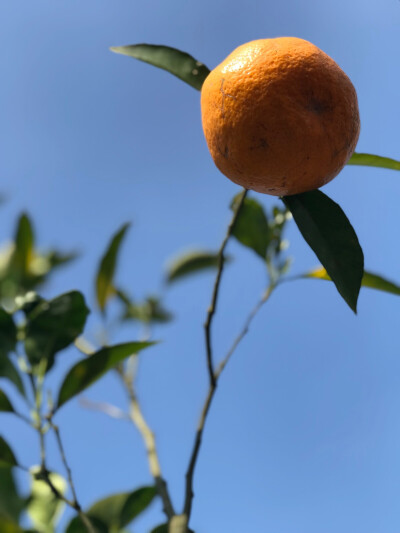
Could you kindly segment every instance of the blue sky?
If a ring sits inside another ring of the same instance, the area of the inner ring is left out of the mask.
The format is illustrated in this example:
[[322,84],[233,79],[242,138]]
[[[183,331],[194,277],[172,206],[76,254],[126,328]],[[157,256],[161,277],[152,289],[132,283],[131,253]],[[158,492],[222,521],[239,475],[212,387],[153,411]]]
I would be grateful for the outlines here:
[[[165,72],[107,51],[109,46],[144,42],[169,45],[187,51],[213,69],[234,47],[253,39],[289,35],[308,39],[333,57],[351,78],[358,92],[362,128],[357,150],[400,159],[398,139],[400,74],[398,67],[400,4],[397,0],[383,2],[295,0],[279,2],[208,0],[200,2],[154,0],[16,1],[0,4],[0,189],[9,198],[0,210],[0,238],[4,241],[11,237],[17,215],[25,209],[32,217],[40,243],[84,252],[75,264],[56,275],[43,293],[50,297],[71,289],[80,289],[93,307],[93,275],[108,239],[125,221],[134,221],[121,256],[118,279],[138,298],[161,289],[166,260],[186,248],[218,249],[229,219],[228,204],[239,189],[217,171],[209,155],[201,129],[199,93]],[[398,495],[400,487],[400,345],[397,334],[400,299],[365,289],[361,292],[358,317],[354,316],[329,283],[305,281],[281,286],[258,316],[222,379],[208,423],[196,475],[192,526],[197,533],[243,532],[304,533],[399,533]],[[202,325],[212,289],[213,274],[206,274],[181,282],[166,292],[166,303],[176,316],[175,322],[152,333],[164,342],[142,354],[138,385],[143,407],[158,440],[161,462],[177,507],[182,504],[185,469],[207,383]],[[151,483],[141,440],[132,426],[83,409],[75,400],[61,410],[58,421],[83,507],[108,494]],[[400,175],[390,170],[348,167],[323,190],[343,207],[356,230],[364,250],[367,268],[400,283],[398,242]],[[258,258],[232,241],[228,250],[236,259],[225,272],[214,332],[215,354],[224,354],[262,290],[266,275]],[[4,415],[0,419],[0,427],[25,465],[39,463],[37,436],[18,421]],[[318,263],[292,223],[287,231],[295,274],[311,268]],[[115,377],[109,376],[91,388],[86,397],[126,407],[125,398]],[[68,349],[50,376],[49,385],[56,391],[64,373],[80,355]],[[137,522],[134,533],[145,533],[162,521],[161,506],[157,504]],[[49,464],[63,471],[53,442],[49,441]],[[126,329],[111,340],[135,340],[140,332]],[[94,340],[98,323],[94,312],[87,325],[87,336]],[[278,200],[256,195],[267,208]]]

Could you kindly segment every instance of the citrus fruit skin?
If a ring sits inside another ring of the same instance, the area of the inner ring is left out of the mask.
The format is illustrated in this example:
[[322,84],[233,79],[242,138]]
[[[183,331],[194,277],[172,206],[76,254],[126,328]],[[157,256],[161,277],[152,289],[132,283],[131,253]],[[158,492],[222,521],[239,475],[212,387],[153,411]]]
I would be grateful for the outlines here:
[[210,72],[203,85],[201,93],[202,122],[205,136],[212,157],[219,170],[235,183],[258,192],[279,196],[296,194],[319,188],[334,178],[348,161],[355,149],[360,129],[360,122],[356,92],[350,80],[333,59],[308,41],[293,36],[252,41],[237,48],[218,66]]

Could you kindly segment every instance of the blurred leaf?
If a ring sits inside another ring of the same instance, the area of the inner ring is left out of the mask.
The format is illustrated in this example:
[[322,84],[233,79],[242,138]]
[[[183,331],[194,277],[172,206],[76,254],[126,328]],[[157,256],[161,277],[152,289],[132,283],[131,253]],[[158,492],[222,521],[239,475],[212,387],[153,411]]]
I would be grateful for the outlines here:
[[113,236],[108,246],[106,251],[101,260],[96,280],[96,290],[97,302],[101,311],[104,311],[107,301],[114,292],[113,280],[114,274],[116,268],[119,250],[126,232],[131,225],[128,223],[123,225],[121,229]]
[[22,395],[25,396],[25,392],[23,383],[19,373],[11,361],[6,357],[0,354],[0,378],[5,378],[12,382],[17,388]]
[[[75,516],[69,523],[64,533],[87,533],[87,528],[83,524],[79,516]],[[96,532],[97,533],[111,533],[107,525],[97,519],[90,517],[90,521]]]
[[136,45],[131,45],[115,47],[111,47],[110,50],[116,53],[123,54],[145,62],[162,69],[166,70],[187,83],[195,89],[200,90],[206,77],[207,77],[210,71],[204,64],[196,60],[190,55],[175,48],[161,45],[138,44]]
[[154,342],[132,342],[103,348],[87,358],[82,360],[72,367],[65,378],[60,389],[57,404],[58,408],[67,401],[87,388],[100,378],[109,370],[114,367],[120,362],[129,356],[135,354],[144,349],[157,343]]
[[352,310],[356,313],[357,301],[364,269],[364,262],[363,253],[356,234],[348,219],[338,204],[333,201],[321,191],[315,190],[310,192],[284,197],[283,201],[293,214],[294,219],[306,241],[313,250],[335,284],[339,292]]
[[[89,510],[85,512],[93,524],[100,524],[100,533],[104,531],[108,533],[118,532],[130,523],[149,506],[157,494],[155,487],[144,487],[134,491],[112,495],[96,502]],[[88,533],[80,519],[76,516],[67,528],[66,533]]]
[[[167,268],[167,282],[170,283],[189,275],[197,273],[205,269],[217,268],[219,259],[217,253],[202,251],[190,251],[179,256],[171,262]],[[229,257],[225,257],[225,262],[229,261]]]
[[169,533],[168,527],[168,523],[163,523],[165,524],[162,524],[153,529],[150,533]]
[[173,319],[173,315],[163,307],[160,301],[157,297],[147,297],[143,303],[135,303],[131,301],[123,291],[117,290],[116,293],[120,299],[124,306],[124,311],[122,315],[122,320],[136,320],[145,323],[165,323],[170,321]]
[[[378,275],[365,271],[363,276],[361,286],[367,287],[396,295],[400,295],[400,286],[395,284],[388,280]],[[324,280],[331,281],[331,279],[323,267],[319,267],[314,270],[307,273],[301,277],[308,278],[320,279]]]
[[347,164],[350,165],[358,165],[365,166],[378,167],[390,169],[395,170],[400,170],[400,161],[395,160],[390,158],[369,154],[361,153],[354,153],[350,159]]
[[26,502],[24,498],[21,498],[18,492],[12,469],[8,467],[2,466],[0,469],[0,524],[2,524],[2,519],[6,518],[18,524],[20,515],[25,506]]
[[17,331],[12,315],[7,312],[0,306],[0,359],[7,356],[9,353],[14,351],[16,345],[17,339]]
[[22,276],[27,276],[29,271],[29,266],[34,254],[34,235],[32,226],[29,218],[26,214],[22,214],[18,222],[15,237],[15,247],[10,266]]
[[0,467],[3,466],[18,466],[18,464],[14,454],[12,450],[8,444],[2,436],[0,436]]
[[37,365],[43,359],[47,360],[46,372],[51,368],[54,362],[54,357],[56,353],[70,345],[83,331],[89,310],[86,306],[83,295],[77,291],[72,291],[49,301],[40,301],[27,315],[27,322],[25,328],[25,350],[30,362],[33,366]]
[[[245,198],[241,209],[239,215],[233,228],[232,235],[243,245],[253,250],[265,261],[267,249],[271,238],[271,234],[268,222],[267,217],[262,206],[257,200],[250,198]],[[234,212],[243,193],[240,193],[234,197],[230,207]]]
[[0,410],[1,412],[5,412],[14,413],[15,412],[13,407],[10,401],[4,391],[0,389]]
[[[36,474],[40,471],[40,467],[35,467],[31,469],[32,474],[31,495],[27,508],[27,512],[34,526],[39,533],[54,533],[58,519],[65,506],[64,502],[55,496],[46,482],[36,477]],[[56,473],[50,472],[49,477],[52,483],[61,494],[65,494],[67,488],[67,484],[63,477]]]
[[[0,517],[1,533],[25,533],[26,530],[22,530],[19,525],[12,520],[7,517],[1,516],[0,514]],[[37,532],[33,532],[31,533],[35,533]]]
[[46,258],[50,264],[51,268],[56,268],[60,266],[63,266],[75,260],[80,255],[76,252],[72,252],[65,254],[66,253],[61,253],[55,250],[52,250],[47,254]]

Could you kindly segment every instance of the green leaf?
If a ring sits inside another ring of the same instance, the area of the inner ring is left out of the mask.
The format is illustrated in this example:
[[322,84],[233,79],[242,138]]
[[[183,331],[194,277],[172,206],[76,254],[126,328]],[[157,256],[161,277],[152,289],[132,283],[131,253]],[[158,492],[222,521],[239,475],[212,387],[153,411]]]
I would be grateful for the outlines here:
[[153,529],[150,533],[169,533],[168,523],[163,523],[165,524],[162,524]]
[[62,384],[59,393],[57,405],[59,407],[72,398],[87,388],[104,375],[109,370],[114,367],[120,362],[131,355],[135,354],[144,349],[157,343],[154,342],[132,342],[103,348],[87,358],[80,361],[69,371]]
[[[7,517],[1,516],[0,515],[1,525],[1,533],[25,533],[25,530],[22,530],[19,525],[12,520]],[[30,533],[37,533],[35,532],[27,532]]]
[[[241,244],[253,250],[265,261],[266,254],[271,237],[271,233],[266,215],[262,206],[259,202],[251,198],[246,198],[243,203],[242,207],[233,229],[232,234]],[[240,193],[234,197],[230,207],[234,212],[243,193]]]
[[0,378],[2,377],[7,379],[13,383],[17,388],[22,395],[25,396],[25,392],[23,383],[19,373],[11,361],[6,357],[0,355]]
[[321,191],[317,190],[296,195],[283,197],[283,201],[293,214],[294,219],[304,238],[313,250],[335,284],[339,292],[352,310],[356,313],[358,297],[364,270],[364,262],[363,253],[356,234],[348,219],[338,204],[333,201]]
[[[64,533],[87,533],[87,528],[83,524],[79,516],[76,516],[71,520],[66,529]],[[107,525],[97,519],[90,517],[90,521],[93,528],[94,527],[96,533],[111,533]]]
[[129,299],[123,291],[117,290],[116,293],[124,306],[124,311],[121,320],[125,321],[128,320],[136,320],[145,323],[165,323],[169,322],[173,319],[173,315],[162,306],[159,298],[151,296],[146,298],[144,302],[140,303],[135,303]]
[[10,401],[4,391],[0,389],[0,411],[3,412],[13,413],[15,412],[13,407]]
[[[27,512],[34,526],[39,533],[54,533],[57,522],[65,506],[64,502],[55,496],[46,482],[37,478],[35,474],[40,473],[40,467],[35,467],[31,469],[32,474],[31,489],[31,496],[27,508]],[[52,472],[48,474],[52,483],[61,494],[65,494],[67,488],[67,484],[63,477],[56,473]]]
[[9,353],[14,351],[17,341],[17,329],[14,322],[12,315],[10,314],[1,307],[0,308],[0,359],[7,356]]
[[[85,513],[89,518],[93,524],[99,524],[107,533],[118,532],[130,523],[147,508],[156,496],[158,491],[153,487],[144,487],[130,492],[121,493],[112,495],[98,501]],[[76,517],[67,528],[66,533],[88,533],[80,519]],[[102,533],[103,529],[99,530]]]
[[3,466],[18,466],[18,464],[15,456],[12,450],[8,444],[2,436],[0,436],[0,467]]
[[17,226],[15,237],[15,249],[11,261],[11,267],[23,276],[29,275],[29,266],[34,254],[34,235],[32,226],[29,217],[24,212],[19,219]]
[[204,64],[196,60],[190,55],[175,48],[161,45],[138,44],[132,45],[115,47],[111,47],[110,50],[116,53],[126,55],[145,62],[162,69],[166,70],[187,83],[195,89],[200,90],[204,82],[210,71]]
[[30,362],[33,366],[38,365],[42,359],[47,360],[46,372],[51,368],[54,362],[54,357],[56,353],[72,344],[77,337],[82,333],[89,311],[85,303],[83,295],[77,291],[71,291],[60,296],[50,301],[40,301],[27,316],[27,322],[25,326],[25,350]]
[[[179,256],[171,262],[167,268],[167,282],[170,283],[182,278],[188,275],[195,274],[203,270],[213,268],[217,268],[219,259],[218,253],[203,251],[189,251]],[[225,257],[225,261],[229,261],[229,257]]]
[[19,496],[12,469],[8,467],[2,466],[0,469],[0,522],[2,525],[2,519],[6,518],[18,524],[20,515],[25,506],[25,499]]
[[400,170],[400,161],[395,160],[390,158],[369,154],[363,153],[354,153],[350,159],[347,164],[350,165],[356,165],[376,167],[385,168],[395,170]]
[[105,253],[102,258],[100,264],[96,279],[96,290],[97,302],[101,311],[104,311],[107,301],[114,292],[113,279],[117,262],[119,250],[126,232],[131,225],[128,223],[123,225],[121,229],[116,233],[115,233],[110,242]]
[[[385,292],[396,295],[400,295],[400,286],[380,276],[367,271],[365,271],[363,276],[361,285],[370,288]],[[323,280],[331,281],[331,279],[323,267],[319,267],[301,276],[304,278],[322,279]]]

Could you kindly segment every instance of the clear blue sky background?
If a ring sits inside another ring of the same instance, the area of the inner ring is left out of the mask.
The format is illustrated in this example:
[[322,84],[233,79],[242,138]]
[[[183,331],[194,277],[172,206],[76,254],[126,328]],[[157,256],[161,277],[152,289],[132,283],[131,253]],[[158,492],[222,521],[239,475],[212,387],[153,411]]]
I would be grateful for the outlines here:
[[[357,150],[400,158],[398,127],[400,120],[399,88],[400,2],[396,0],[382,2],[314,0],[272,2],[240,0],[167,1],[161,0],[12,1],[0,3],[0,188],[9,199],[0,212],[0,236],[3,242],[11,237],[17,215],[24,209],[31,213],[41,245],[83,250],[80,260],[55,276],[43,294],[53,296],[76,287],[94,304],[93,278],[97,263],[111,234],[125,221],[134,221],[121,257],[118,279],[138,298],[161,289],[165,260],[187,248],[218,248],[229,219],[228,203],[239,189],[217,171],[208,153],[201,129],[199,93],[167,73],[108,51],[108,46],[144,42],[170,45],[183,49],[213,68],[235,47],[252,39],[288,35],[307,38],[333,57],[349,75],[358,91],[362,128]],[[399,335],[400,299],[366,289],[361,292],[358,317],[347,308],[330,283],[306,281],[283,285],[260,313],[222,379],[208,423],[195,480],[195,496],[192,526],[197,533],[398,533],[400,529],[400,350]],[[202,326],[214,278],[210,273],[179,283],[166,293],[166,303],[176,315],[176,321],[153,332],[164,343],[142,354],[138,386],[143,408],[157,436],[162,465],[177,507],[182,504],[186,464],[207,383]],[[76,399],[59,412],[58,421],[83,507],[106,495],[151,483],[141,440],[131,425],[83,410]],[[343,206],[357,232],[365,252],[367,268],[400,282],[398,241],[400,174],[388,170],[348,167],[324,191]],[[255,255],[233,242],[228,247],[235,260],[226,271],[214,333],[217,357],[225,352],[266,282],[262,264]],[[1,416],[0,426],[24,465],[39,463],[37,436],[12,417]],[[318,262],[291,222],[288,235],[295,274],[314,267]],[[109,376],[88,390],[89,399],[127,406],[116,377]],[[48,383],[56,391],[64,373],[80,356],[74,349],[64,352]],[[158,503],[135,525],[135,533],[145,533],[164,520]],[[63,470],[53,442],[49,442],[49,465]],[[127,329],[111,340],[135,340],[140,332]],[[87,336],[94,340],[99,321],[93,315],[87,325]],[[263,205],[270,207],[278,200],[257,195]],[[22,487],[26,487],[26,476],[18,475]]]

